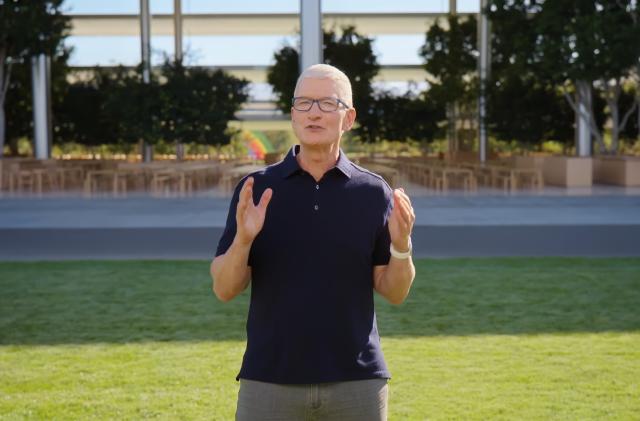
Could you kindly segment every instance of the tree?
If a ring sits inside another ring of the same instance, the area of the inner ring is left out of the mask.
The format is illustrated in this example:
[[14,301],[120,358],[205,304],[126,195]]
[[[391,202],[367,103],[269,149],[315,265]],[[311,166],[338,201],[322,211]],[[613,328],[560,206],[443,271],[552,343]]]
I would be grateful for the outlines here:
[[[342,70],[350,79],[352,86],[354,105],[358,113],[358,124],[353,132],[362,140],[368,142],[374,141],[379,138],[378,129],[379,122],[376,116],[374,92],[372,86],[373,79],[379,71],[380,67],[373,52],[372,45],[373,40],[357,33],[353,26],[342,27],[340,35],[334,30],[324,31],[323,38],[324,61]],[[274,54],[275,64],[268,69],[267,80],[272,86],[277,98],[276,102],[280,110],[286,113],[290,112],[291,103],[299,71],[299,51],[291,46],[286,46]]]
[[[419,53],[425,62],[424,67],[430,76],[427,80],[431,86],[429,94],[447,110],[448,129],[451,148],[455,148],[457,140],[456,127],[461,115],[461,108],[472,109],[477,95],[477,76],[476,72],[477,58],[477,28],[476,19],[472,16],[463,19],[456,15],[450,15],[447,19],[449,28],[445,29],[438,21],[426,32],[425,44],[421,48]],[[467,112],[465,116],[469,118],[474,114]]]
[[104,108],[107,118],[113,126],[113,132],[118,142],[122,144],[131,146],[142,143],[153,145],[158,141],[161,135],[162,109],[163,109],[161,88],[157,74],[152,71],[149,83],[144,83],[142,75],[142,65],[139,65],[133,70],[120,67],[101,81],[108,87],[105,100]]
[[162,135],[165,140],[172,142],[182,143],[190,141],[213,145],[228,144],[231,136],[227,132],[228,122],[233,119],[235,114],[248,97],[247,91],[248,81],[231,76],[220,70],[212,70],[194,67],[185,67],[181,61],[166,61],[161,69],[162,77],[167,80],[162,86],[163,103],[162,118]]
[[[636,86],[622,91],[619,100],[619,105],[621,109],[631,109],[635,101],[636,105],[636,109],[637,111],[638,92],[638,86]],[[640,128],[640,119],[636,118],[630,118],[620,133],[620,137],[628,140],[637,139],[640,137],[639,126]]]
[[535,54],[537,31],[535,17],[541,6],[540,2],[520,0],[494,0],[488,10],[492,31],[491,56],[491,74],[488,82],[488,112],[487,117],[489,128],[498,138],[506,140],[516,140],[526,145],[539,145],[542,141],[551,140],[561,141],[568,145],[573,141],[573,111],[557,88],[551,83],[540,76],[536,68]]
[[409,91],[403,95],[398,96],[387,91],[377,92],[375,99],[375,117],[379,120],[378,134],[380,139],[405,141],[410,140],[432,140],[440,133],[439,122],[445,119],[444,110],[426,93],[414,94]]
[[276,96],[276,105],[282,112],[286,114],[290,113],[291,101],[294,95],[295,87],[299,73],[299,63],[300,59],[298,50],[290,46],[285,46],[274,54],[275,64],[268,69],[267,74],[267,82],[271,85]]
[[113,70],[95,67],[91,79],[84,81],[78,81],[67,86],[66,92],[62,95],[63,99],[55,113],[54,142],[74,141],[87,146],[97,146],[103,144],[116,143],[119,139],[118,123],[121,111],[121,107],[113,107],[117,114],[109,113],[106,107],[108,96],[126,73],[124,68]]
[[31,72],[30,66],[25,63],[13,63],[11,70],[11,76],[4,103],[4,109],[6,121],[5,137],[5,141],[9,148],[9,153],[13,156],[18,156],[18,140],[23,137],[29,137],[32,130],[32,117]]
[[70,27],[70,18],[62,14],[61,7],[64,0],[13,0],[0,2],[0,157],[2,157],[6,135],[6,116],[4,106],[11,80],[12,66],[17,63],[26,63],[28,66],[30,57],[42,53],[53,56],[61,51],[61,42],[68,34]]
[[563,97],[554,86],[542,83],[533,76],[529,75],[521,77],[510,75],[494,79],[489,91],[488,122],[491,132],[500,139],[507,140],[516,140],[525,145],[539,145],[546,140],[553,140],[560,141],[567,145],[573,143],[573,111]]
[[186,67],[180,62],[166,61],[159,71],[153,73],[149,84],[143,83],[140,66],[135,69],[120,66],[112,69],[95,67],[89,80],[75,82],[67,87],[63,100],[57,113],[56,139],[71,140],[90,146],[105,144],[116,144],[128,150],[142,141],[156,145],[161,138],[171,142],[196,142],[208,144],[226,144],[231,139],[226,127],[247,97],[246,89],[248,82],[228,75],[220,70],[213,71],[205,68]]
[[[639,13],[637,3],[633,0],[574,0],[570,1],[546,1],[536,16],[537,25],[536,56],[539,61],[541,70],[547,78],[562,89],[565,97],[574,111],[588,121],[601,153],[613,153],[617,151],[619,134],[632,114],[632,109],[619,111],[618,103],[623,83],[637,65],[640,57],[640,25],[633,24]],[[612,123],[612,143],[610,148],[606,148],[601,131],[598,128],[591,98],[594,87],[600,90],[608,106]],[[587,111],[580,110],[579,103],[587,104]]]
[[373,142],[380,139],[379,128],[380,121],[377,114],[372,83],[380,68],[372,47],[373,40],[356,32],[354,26],[343,27],[339,36],[335,30],[324,32],[325,63],[333,65],[339,68],[349,77],[352,87],[354,107],[356,108],[358,115],[357,119],[358,123],[354,130],[354,134],[364,142]]
[[[638,141],[640,141],[640,58],[636,64],[635,72],[632,72],[635,86],[633,90],[635,91],[636,113],[637,117],[635,119],[631,118],[629,126],[627,128],[632,131],[635,129]],[[640,9],[636,1],[635,5],[635,9],[631,10],[630,9],[632,21],[635,28],[640,26]],[[624,101],[624,90],[621,97],[621,101]],[[624,128],[620,129],[624,131]]]

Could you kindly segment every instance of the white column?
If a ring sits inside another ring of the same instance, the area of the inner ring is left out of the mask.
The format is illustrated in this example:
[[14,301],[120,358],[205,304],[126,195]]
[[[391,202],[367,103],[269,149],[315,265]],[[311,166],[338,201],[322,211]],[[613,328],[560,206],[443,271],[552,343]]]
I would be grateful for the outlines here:
[[[446,104],[446,116],[448,123],[448,148],[449,158],[453,160],[455,155],[458,151],[459,147],[457,136],[457,132],[458,120],[456,114],[457,102],[451,102]],[[456,16],[457,12],[457,0],[449,0],[449,16]]]
[[51,140],[52,134],[51,125],[50,102],[50,58],[44,54],[32,57],[32,85],[33,107],[34,137],[35,158],[39,159],[49,159],[51,155]]
[[182,25],[181,0],[174,0],[174,56],[176,61],[182,61],[183,56],[182,37],[183,36]]
[[[183,61],[183,53],[182,40],[183,34],[182,25],[182,21],[181,0],[174,0],[174,55],[175,61]],[[176,143],[176,154],[177,160],[182,161],[184,158],[184,144],[180,143]]]
[[[141,36],[141,57],[143,82],[148,84],[150,81],[151,70],[150,45],[150,17],[149,0],[140,0],[140,14]],[[152,160],[153,146],[143,141],[141,151],[143,162],[149,162]]]
[[143,79],[145,83],[149,83],[150,79],[150,21],[149,0],[140,0],[140,14],[141,36],[141,60],[143,67]]
[[301,37],[300,71],[314,64],[322,63],[323,59],[323,52],[321,0],[300,0],[300,15]]
[[488,0],[480,0],[480,15],[478,21],[478,44],[479,52],[478,67],[480,83],[480,90],[478,100],[478,127],[479,149],[479,161],[482,163],[486,162],[487,148],[486,110],[486,83],[489,75],[490,67],[490,32],[489,21],[485,10],[487,6]]
[[590,83],[583,81],[578,81],[576,86],[578,95],[577,96],[577,104],[579,111],[577,116],[576,133],[576,155],[580,157],[587,157],[591,156],[591,128],[588,117],[590,113],[592,96]]

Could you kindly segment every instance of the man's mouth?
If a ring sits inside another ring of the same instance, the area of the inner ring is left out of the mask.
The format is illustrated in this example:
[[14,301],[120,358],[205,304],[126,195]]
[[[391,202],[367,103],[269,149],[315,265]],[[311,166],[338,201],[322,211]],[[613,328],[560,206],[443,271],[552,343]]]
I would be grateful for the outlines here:
[[309,125],[305,127],[308,129],[315,130],[325,129],[321,126],[315,125]]

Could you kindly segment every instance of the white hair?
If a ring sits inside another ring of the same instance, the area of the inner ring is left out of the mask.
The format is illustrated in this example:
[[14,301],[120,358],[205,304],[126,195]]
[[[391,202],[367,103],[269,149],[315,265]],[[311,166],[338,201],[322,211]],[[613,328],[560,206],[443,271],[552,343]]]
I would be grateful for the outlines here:
[[333,66],[325,64],[316,64],[306,68],[300,75],[296,83],[295,92],[297,92],[302,81],[307,78],[324,79],[330,79],[335,82],[338,90],[340,99],[350,106],[353,106],[352,99],[352,90],[350,81],[346,74],[337,68]]

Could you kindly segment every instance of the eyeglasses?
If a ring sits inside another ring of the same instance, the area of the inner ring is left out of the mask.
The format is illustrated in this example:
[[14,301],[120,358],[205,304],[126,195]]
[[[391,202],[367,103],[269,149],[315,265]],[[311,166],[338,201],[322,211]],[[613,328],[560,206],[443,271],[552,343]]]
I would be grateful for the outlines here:
[[338,98],[328,97],[318,99],[314,99],[305,97],[294,97],[292,101],[292,105],[295,110],[305,112],[310,111],[314,103],[317,103],[320,110],[324,112],[333,112],[337,110],[342,104],[346,109],[350,108],[347,104]]

